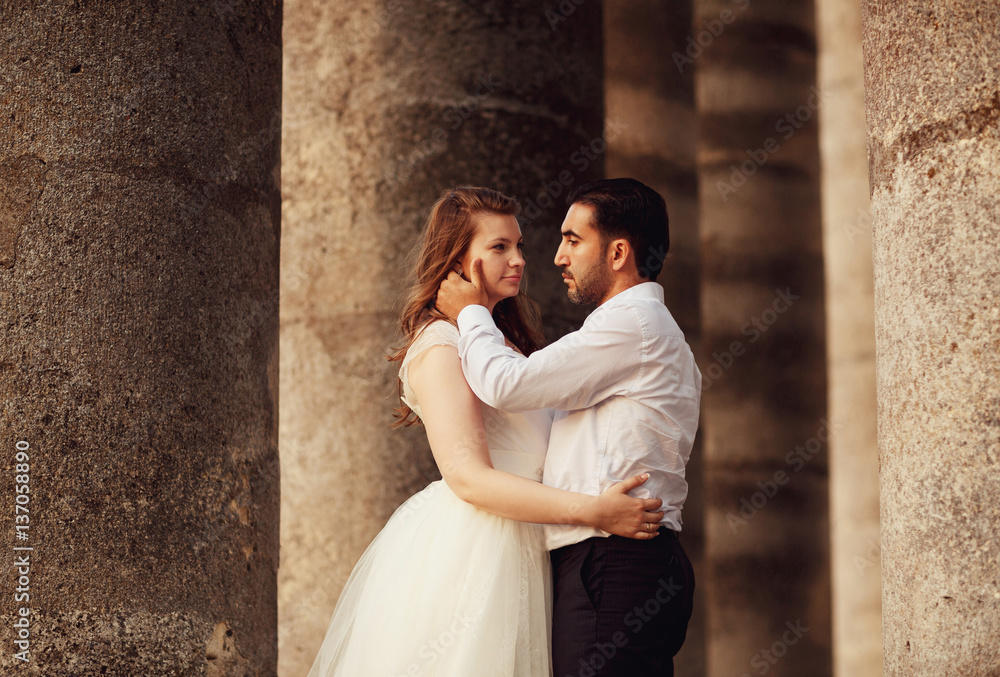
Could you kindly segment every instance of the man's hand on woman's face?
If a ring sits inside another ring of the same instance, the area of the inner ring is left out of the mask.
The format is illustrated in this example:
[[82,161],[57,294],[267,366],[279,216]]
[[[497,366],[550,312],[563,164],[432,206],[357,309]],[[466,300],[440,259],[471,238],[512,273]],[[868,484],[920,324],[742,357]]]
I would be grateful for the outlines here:
[[445,280],[440,284],[435,303],[436,308],[451,319],[456,319],[461,310],[469,305],[480,305],[487,306],[488,298],[482,280],[482,259],[475,259],[472,263],[472,269],[470,273],[471,282],[466,281],[457,271],[450,272]]

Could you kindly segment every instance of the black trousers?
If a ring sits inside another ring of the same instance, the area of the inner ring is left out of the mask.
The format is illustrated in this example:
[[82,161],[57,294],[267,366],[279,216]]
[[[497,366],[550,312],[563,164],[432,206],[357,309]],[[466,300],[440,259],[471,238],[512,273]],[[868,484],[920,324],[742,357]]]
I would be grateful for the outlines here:
[[661,527],[658,538],[646,541],[613,536],[593,538],[551,551],[554,598],[552,648],[554,677],[673,677],[673,657],[682,646],[691,614],[695,581],[692,566],[674,531]]

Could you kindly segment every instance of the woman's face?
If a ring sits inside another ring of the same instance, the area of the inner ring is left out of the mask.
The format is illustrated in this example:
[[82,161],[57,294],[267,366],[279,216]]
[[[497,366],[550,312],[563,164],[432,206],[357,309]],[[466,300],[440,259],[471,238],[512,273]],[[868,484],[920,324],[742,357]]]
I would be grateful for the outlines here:
[[467,251],[460,260],[463,277],[471,280],[472,261],[477,258],[482,259],[482,278],[488,298],[488,307],[491,312],[498,301],[518,294],[525,263],[522,253],[522,239],[520,229],[514,216],[485,213],[473,215],[475,231]]

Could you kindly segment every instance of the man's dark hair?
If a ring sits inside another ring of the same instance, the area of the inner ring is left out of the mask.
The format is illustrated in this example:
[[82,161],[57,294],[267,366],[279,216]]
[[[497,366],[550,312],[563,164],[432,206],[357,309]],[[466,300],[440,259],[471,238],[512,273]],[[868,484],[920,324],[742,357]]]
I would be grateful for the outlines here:
[[654,281],[660,271],[669,248],[669,233],[667,209],[663,197],[656,191],[635,179],[627,178],[597,180],[583,184],[570,193],[567,202],[590,205],[594,211],[594,226],[598,231],[605,246],[613,239],[624,238],[629,242],[640,275]]

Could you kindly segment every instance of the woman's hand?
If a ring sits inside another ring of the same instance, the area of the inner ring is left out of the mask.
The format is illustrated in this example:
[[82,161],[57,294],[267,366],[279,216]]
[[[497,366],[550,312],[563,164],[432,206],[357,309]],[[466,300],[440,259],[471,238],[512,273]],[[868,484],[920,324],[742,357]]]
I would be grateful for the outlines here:
[[596,497],[592,507],[592,525],[615,535],[642,540],[651,539],[657,536],[657,530],[664,513],[658,510],[662,504],[662,499],[640,499],[629,496],[627,492],[648,480],[650,474],[644,473],[618,483],[610,487],[600,495]]

